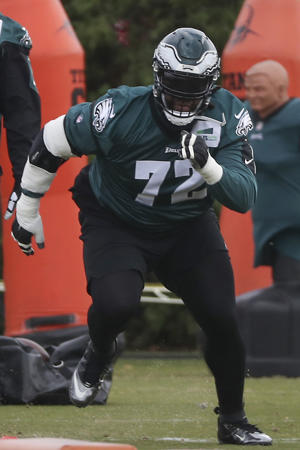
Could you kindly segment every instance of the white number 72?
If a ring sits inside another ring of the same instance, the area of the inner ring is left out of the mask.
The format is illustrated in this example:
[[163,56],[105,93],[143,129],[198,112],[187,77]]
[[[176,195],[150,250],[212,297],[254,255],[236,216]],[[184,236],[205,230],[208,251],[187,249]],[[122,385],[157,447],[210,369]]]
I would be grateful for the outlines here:
[[[159,191],[171,167],[171,161],[148,161],[136,161],[135,179],[141,179],[148,180],[142,192],[138,194],[135,200],[138,202],[148,206],[153,206],[155,198],[159,195]],[[194,189],[196,189],[206,182],[199,173],[193,169],[189,160],[176,160],[174,163],[174,170],[175,178],[180,177],[189,176],[189,178],[187,179],[176,188],[171,196],[171,202],[172,204],[180,202],[204,198],[207,194],[207,190],[206,188],[199,191]]]

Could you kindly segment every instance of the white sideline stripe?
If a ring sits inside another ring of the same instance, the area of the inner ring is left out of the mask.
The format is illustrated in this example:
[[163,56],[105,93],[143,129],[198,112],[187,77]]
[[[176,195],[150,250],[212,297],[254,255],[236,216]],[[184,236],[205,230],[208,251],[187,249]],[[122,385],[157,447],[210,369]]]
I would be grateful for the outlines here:
[[217,443],[217,440],[213,438],[203,439],[192,439],[180,437],[164,437],[162,438],[156,438],[155,441],[169,441],[187,443]]
[[[172,304],[179,305],[184,305],[183,301],[178,298],[170,297],[171,293],[170,291],[162,286],[156,286],[146,285],[144,289],[143,294],[141,298],[141,302],[146,303]],[[0,292],[5,292],[5,285],[3,280],[0,280]],[[152,295],[146,295],[150,293]]]
[[[155,441],[169,441],[187,443],[217,443],[216,439],[211,438],[205,439],[193,439],[181,437],[163,437],[161,438],[156,438]],[[281,438],[277,439],[273,439],[273,443],[280,442],[284,444],[286,444],[300,442],[300,438]]]

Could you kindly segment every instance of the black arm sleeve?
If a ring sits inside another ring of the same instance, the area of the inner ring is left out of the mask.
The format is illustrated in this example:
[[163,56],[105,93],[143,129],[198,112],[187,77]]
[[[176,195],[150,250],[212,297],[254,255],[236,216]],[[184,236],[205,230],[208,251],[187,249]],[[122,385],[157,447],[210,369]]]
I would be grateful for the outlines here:
[[7,145],[13,173],[16,182],[20,183],[23,170],[32,143],[34,138],[40,129],[41,123],[41,115],[40,98],[33,81],[31,66],[25,49],[10,43],[6,42],[2,44],[0,51],[0,111],[4,118],[4,125],[7,131]]
[[57,170],[66,160],[60,157],[58,157],[49,152],[44,143],[43,134],[43,130],[41,130],[36,137],[30,150],[29,155],[29,159],[30,163],[47,171],[54,174]]

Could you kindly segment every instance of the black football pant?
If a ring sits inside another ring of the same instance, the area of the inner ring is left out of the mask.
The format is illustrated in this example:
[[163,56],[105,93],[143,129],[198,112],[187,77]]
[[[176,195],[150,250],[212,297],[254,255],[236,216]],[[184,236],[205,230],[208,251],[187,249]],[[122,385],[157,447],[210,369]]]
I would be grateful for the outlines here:
[[[233,298],[233,282],[223,282],[232,279],[232,269],[226,252],[218,252],[203,260],[193,269],[183,274],[179,294],[206,335],[207,341],[205,353],[205,359],[214,376],[220,408],[223,414],[230,414],[242,410],[245,366],[244,361],[245,357],[243,344],[239,333]],[[129,270],[120,272],[108,274],[99,279],[94,277],[90,281],[89,288],[93,301],[88,313],[88,324],[91,337],[98,351],[108,354],[112,341],[121,331],[125,330],[128,321],[135,313],[138,307],[144,283],[141,274],[135,270]]]
[[74,200],[80,209],[79,217],[84,245],[84,261],[87,280],[87,289],[92,298],[92,304],[88,312],[88,323],[90,335],[100,357],[103,361],[110,355],[113,341],[119,333],[125,330],[129,320],[136,313],[144,285],[144,275],[152,271],[164,285],[182,299],[206,335],[205,359],[214,376],[221,413],[226,414],[235,413],[243,409],[243,396],[245,365],[244,347],[239,333],[235,307],[234,286],[232,268],[226,247],[220,232],[218,222],[213,210],[209,210],[195,218],[176,224],[167,231],[151,231],[126,223],[106,208],[99,205],[90,187],[87,167],[81,171],[72,190]]

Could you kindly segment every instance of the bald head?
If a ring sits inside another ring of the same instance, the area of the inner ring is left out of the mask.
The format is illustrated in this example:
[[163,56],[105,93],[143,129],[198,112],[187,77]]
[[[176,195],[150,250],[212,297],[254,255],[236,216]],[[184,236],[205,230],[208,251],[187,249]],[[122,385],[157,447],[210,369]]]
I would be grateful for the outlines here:
[[289,80],[288,72],[287,71],[282,64],[274,60],[265,60],[255,64],[249,68],[246,72],[245,76],[247,77],[253,75],[262,74],[269,78],[270,82],[274,84],[279,84],[283,86],[287,89],[288,88]]
[[261,118],[267,117],[286,102],[289,100],[288,91],[289,78],[288,73],[284,66],[278,62],[273,60],[265,60],[255,64],[248,69],[245,74],[245,84],[246,96],[250,103],[253,110],[259,114]]

